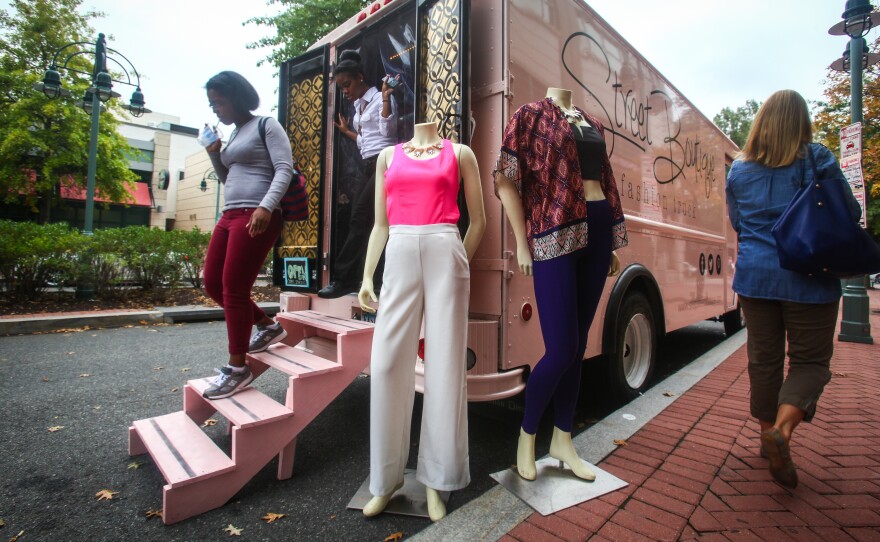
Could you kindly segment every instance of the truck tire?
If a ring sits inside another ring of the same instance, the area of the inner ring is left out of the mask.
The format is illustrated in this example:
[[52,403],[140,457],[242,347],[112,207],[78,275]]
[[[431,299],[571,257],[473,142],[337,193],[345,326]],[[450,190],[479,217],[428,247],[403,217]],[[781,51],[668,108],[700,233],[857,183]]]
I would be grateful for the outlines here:
[[741,307],[738,304],[736,309],[723,314],[722,319],[726,336],[729,337],[741,330],[745,326],[745,322]]
[[657,344],[657,334],[654,315],[650,304],[643,294],[635,292],[627,295],[623,302],[618,316],[615,353],[610,354],[607,365],[607,371],[610,386],[615,397],[622,402],[626,402],[634,398],[647,387],[655,367]]

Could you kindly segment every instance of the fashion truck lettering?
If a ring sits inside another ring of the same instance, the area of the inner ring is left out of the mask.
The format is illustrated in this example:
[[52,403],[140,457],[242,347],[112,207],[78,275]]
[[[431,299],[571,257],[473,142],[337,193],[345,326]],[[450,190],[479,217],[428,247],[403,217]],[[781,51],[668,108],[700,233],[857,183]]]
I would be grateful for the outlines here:
[[[655,157],[653,165],[653,175],[658,184],[668,184],[680,179],[691,180],[695,183],[701,183],[706,198],[710,197],[716,180],[715,155],[704,148],[698,134],[682,134],[681,120],[675,113],[676,109],[672,98],[663,90],[653,89],[648,96],[640,96],[635,89],[625,86],[599,41],[586,32],[575,32],[569,36],[563,47],[561,61],[564,67],[581,88],[593,97],[607,120],[606,130],[612,133],[609,156],[613,156],[618,139],[637,148],[643,152],[647,152],[646,146],[655,146],[653,135],[659,129],[663,136],[657,144],[662,150],[661,154]],[[584,44],[584,40],[588,40],[599,50],[607,71],[605,82],[611,87],[613,98],[610,111],[599,94],[599,89],[592,88],[573,72],[566,62],[566,49]],[[665,126],[651,128],[652,111],[662,111],[665,117]]]

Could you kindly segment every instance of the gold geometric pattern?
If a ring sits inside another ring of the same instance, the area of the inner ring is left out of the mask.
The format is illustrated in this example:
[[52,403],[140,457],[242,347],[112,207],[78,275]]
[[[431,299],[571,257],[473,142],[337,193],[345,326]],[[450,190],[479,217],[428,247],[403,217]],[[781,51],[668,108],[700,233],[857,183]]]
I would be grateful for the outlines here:
[[419,88],[424,89],[419,95],[418,111],[424,113],[421,122],[437,122],[440,135],[455,142],[461,142],[461,123],[459,113],[461,98],[461,80],[460,75],[462,58],[459,46],[460,36],[462,26],[459,13],[460,0],[439,0],[422,15],[419,29],[422,42],[419,63],[423,68],[419,70]]
[[308,220],[293,222],[285,222],[278,254],[279,258],[290,257],[305,257],[318,260],[318,250],[320,206],[321,142],[324,83],[323,74],[320,73],[291,83],[288,98],[288,115],[286,124],[295,162],[306,178],[308,198]]

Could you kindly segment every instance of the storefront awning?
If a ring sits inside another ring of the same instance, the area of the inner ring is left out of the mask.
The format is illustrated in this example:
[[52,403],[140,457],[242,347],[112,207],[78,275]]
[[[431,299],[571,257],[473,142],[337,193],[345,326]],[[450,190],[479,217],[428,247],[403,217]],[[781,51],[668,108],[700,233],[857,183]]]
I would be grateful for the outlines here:
[[[136,182],[133,187],[126,187],[134,200],[133,203],[126,202],[120,204],[127,204],[137,206],[151,207],[151,202],[148,185],[146,183]],[[60,194],[62,198],[67,199],[85,201],[86,197],[86,189],[75,186],[66,186],[62,185],[60,189]],[[93,201],[104,203],[120,203],[101,197],[97,190]]]

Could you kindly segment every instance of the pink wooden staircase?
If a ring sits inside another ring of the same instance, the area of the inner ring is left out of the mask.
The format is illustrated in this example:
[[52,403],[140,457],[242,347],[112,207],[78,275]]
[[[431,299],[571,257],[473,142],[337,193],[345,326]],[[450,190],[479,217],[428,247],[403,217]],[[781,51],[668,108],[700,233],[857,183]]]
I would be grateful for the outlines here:
[[[163,489],[163,522],[171,524],[221,506],[229,500],[274,457],[278,455],[278,480],[292,477],[297,435],[365,369],[369,362],[373,324],[325,315],[314,311],[280,312],[276,318],[289,334],[286,339],[265,352],[248,355],[248,365],[257,377],[271,367],[289,375],[285,405],[280,404],[251,386],[229,398],[211,401],[203,398],[202,393],[209,385],[211,378],[191,380],[185,385],[183,411],[134,422],[129,429],[129,455],[150,454],[167,482]],[[201,429],[199,425],[218,412],[228,420],[232,443],[232,458],[228,457]]]

